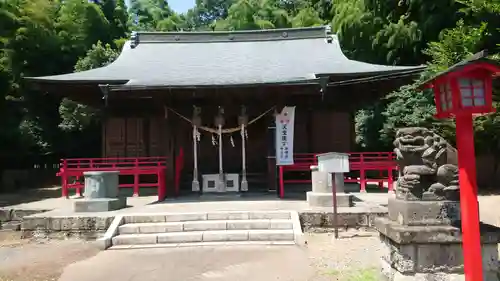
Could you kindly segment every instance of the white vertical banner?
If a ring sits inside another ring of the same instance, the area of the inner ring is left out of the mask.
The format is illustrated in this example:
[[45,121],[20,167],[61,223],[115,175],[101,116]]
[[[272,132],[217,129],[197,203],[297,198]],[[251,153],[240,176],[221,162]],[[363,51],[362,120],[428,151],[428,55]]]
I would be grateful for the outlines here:
[[276,115],[276,165],[294,165],[293,153],[294,127],[295,107],[284,107],[281,113]]

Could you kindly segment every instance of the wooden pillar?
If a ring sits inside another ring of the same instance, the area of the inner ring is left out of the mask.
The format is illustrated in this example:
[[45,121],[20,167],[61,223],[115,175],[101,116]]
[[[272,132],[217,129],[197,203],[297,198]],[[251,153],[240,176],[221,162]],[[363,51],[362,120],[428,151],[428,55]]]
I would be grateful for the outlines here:
[[275,145],[275,133],[276,135],[275,117],[271,115],[271,119],[269,125],[267,129],[267,139],[268,148],[267,159],[267,183],[269,191],[277,191],[277,173]]
[[163,138],[165,150],[165,154],[167,158],[166,163],[167,168],[166,171],[166,175],[165,179],[166,185],[166,190],[167,188],[166,195],[168,197],[174,195],[175,185],[175,160],[176,154],[175,149],[176,145],[175,136],[175,122],[173,114],[167,113],[164,120],[163,124],[164,132],[164,138]]
[[105,114],[104,112],[103,117],[101,123],[101,129],[102,127],[101,134],[101,143],[102,141],[101,157],[103,158],[107,157],[107,126],[108,120],[106,112]]
[[309,153],[313,153],[322,152],[320,151],[316,151],[314,150],[313,139],[313,125],[314,127],[313,120],[313,114],[316,112],[310,104],[308,104],[306,116],[307,120],[306,133],[307,131],[307,152]]

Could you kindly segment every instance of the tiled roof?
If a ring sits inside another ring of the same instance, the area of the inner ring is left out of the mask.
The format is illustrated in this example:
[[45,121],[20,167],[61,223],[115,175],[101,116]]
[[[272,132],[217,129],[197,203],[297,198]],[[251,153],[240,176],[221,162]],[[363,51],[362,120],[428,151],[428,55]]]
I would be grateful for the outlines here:
[[101,84],[124,84],[126,88],[141,87],[149,87],[225,86],[276,83],[291,83],[313,79],[320,75],[361,77],[376,75],[422,70],[424,66],[392,66],[371,64],[348,59],[342,52],[337,36],[331,33],[328,26],[319,27],[250,31],[220,32],[173,32],[159,33],[140,32],[133,34],[131,40],[127,42],[117,60],[107,66],[91,70],[75,73],[51,76],[26,78],[33,81],[57,83],[62,82],[81,82]]

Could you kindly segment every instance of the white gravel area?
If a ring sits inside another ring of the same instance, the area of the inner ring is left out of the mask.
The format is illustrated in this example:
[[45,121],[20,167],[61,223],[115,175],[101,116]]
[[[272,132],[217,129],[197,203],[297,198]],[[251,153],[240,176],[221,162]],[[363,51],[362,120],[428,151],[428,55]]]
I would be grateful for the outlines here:
[[353,230],[340,233],[339,239],[335,239],[333,233],[316,234],[312,233],[305,234],[308,240],[308,253],[311,264],[316,270],[316,274],[312,280],[316,281],[337,280],[366,280],[358,278],[361,274],[367,276],[366,281],[374,280],[378,280],[377,275],[379,271],[380,245],[378,234],[379,233]]

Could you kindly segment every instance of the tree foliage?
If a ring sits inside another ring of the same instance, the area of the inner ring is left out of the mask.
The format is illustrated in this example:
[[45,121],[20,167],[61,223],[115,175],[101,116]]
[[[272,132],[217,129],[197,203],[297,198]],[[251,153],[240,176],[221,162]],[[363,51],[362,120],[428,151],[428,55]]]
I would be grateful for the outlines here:
[[[364,147],[384,147],[393,137],[394,132],[398,127],[413,126],[423,126],[431,128],[439,132],[451,142],[455,142],[455,132],[454,123],[449,120],[437,120],[433,117],[435,113],[433,94],[429,91],[420,91],[416,89],[416,85],[436,74],[484,49],[489,49],[493,59],[498,59],[498,46],[500,42],[498,35],[498,25],[491,25],[491,23],[497,23],[500,18],[500,10],[498,5],[486,0],[472,1],[471,0],[458,1],[462,6],[456,11],[462,14],[453,27],[440,30],[437,40],[429,41],[421,55],[427,57],[428,68],[414,84],[405,86],[390,94],[376,105],[362,110],[357,113],[357,127],[361,134],[358,138],[359,144]],[[497,112],[484,116],[476,117],[474,121],[477,146],[478,152],[499,155],[500,151],[500,116]],[[499,89],[497,84],[494,90],[494,107],[499,109]],[[377,128],[379,135],[366,133],[363,128]],[[499,165],[499,159],[496,155],[495,167]]]
[[[90,107],[65,98],[63,99],[59,108],[59,112],[62,120],[59,126],[62,129],[66,131],[82,131],[93,122],[95,122],[95,119],[98,114],[96,110]],[[98,41],[97,44],[94,44],[91,49],[87,51],[86,55],[77,61],[75,67],[75,71],[78,72],[105,66],[114,61],[119,56],[119,52],[115,49],[112,48],[110,44],[103,45],[101,41]]]

